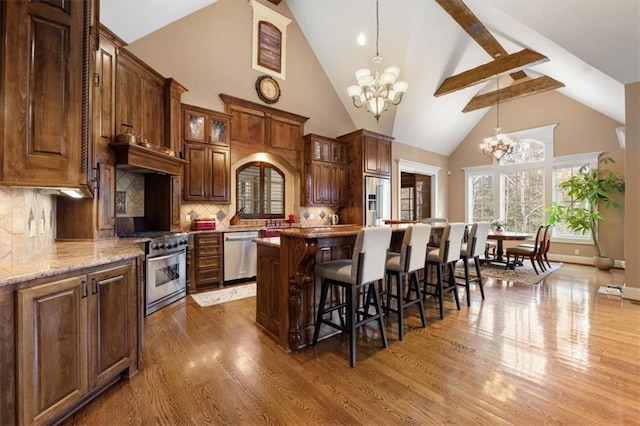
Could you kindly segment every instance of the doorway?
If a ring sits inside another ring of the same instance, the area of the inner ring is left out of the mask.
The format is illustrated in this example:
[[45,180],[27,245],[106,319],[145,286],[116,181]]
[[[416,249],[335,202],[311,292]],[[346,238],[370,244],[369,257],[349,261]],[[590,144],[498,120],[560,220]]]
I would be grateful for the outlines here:
[[405,172],[401,172],[400,187],[400,220],[420,221],[424,219],[432,217],[431,194],[432,185],[431,176],[414,173]]

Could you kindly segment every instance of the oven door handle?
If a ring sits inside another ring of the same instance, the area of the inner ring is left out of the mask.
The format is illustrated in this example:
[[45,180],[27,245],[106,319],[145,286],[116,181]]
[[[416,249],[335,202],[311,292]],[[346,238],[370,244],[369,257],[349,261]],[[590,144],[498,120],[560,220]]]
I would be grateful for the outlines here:
[[158,261],[166,259],[173,257],[178,256],[184,253],[184,249],[183,251],[179,251],[173,252],[167,255],[155,257],[150,257],[149,256],[148,261]]

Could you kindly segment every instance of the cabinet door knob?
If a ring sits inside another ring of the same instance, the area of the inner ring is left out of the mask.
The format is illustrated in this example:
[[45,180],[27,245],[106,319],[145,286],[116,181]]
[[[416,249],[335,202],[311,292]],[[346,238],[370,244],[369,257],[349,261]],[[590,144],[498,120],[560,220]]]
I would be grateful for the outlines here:
[[82,282],[82,298],[86,298],[88,294],[87,282],[88,281],[84,280]]

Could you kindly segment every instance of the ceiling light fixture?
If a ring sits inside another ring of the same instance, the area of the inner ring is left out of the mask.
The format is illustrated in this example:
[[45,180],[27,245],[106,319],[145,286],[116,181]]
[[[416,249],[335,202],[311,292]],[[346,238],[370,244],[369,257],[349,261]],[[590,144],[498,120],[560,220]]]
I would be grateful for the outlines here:
[[376,120],[392,105],[397,105],[401,102],[402,98],[408,87],[408,83],[404,81],[396,81],[400,73],[400,68],[395,66],[387,67],[381,74],[380,67],[383,59],[379,54],[379,7],[378,0],[376,0],[376,54],[372,60],[374,65],[372,70],[365,68],[356,71],[357,85],[353,85],[348,88],[348,94],[352,98],[354,105],[358,108],[364,107],[366,111],[371,113],[375,116]]
[[485,138],[480,145],[480,147],[485,155],[494,156],[499,162],[504,155],[512,153],[517,143],[512,138],[505,134],[501,133],[502,130],[499,124],[499,77],[496,76],[497,85],[496,96],[496,122],[495,135]]

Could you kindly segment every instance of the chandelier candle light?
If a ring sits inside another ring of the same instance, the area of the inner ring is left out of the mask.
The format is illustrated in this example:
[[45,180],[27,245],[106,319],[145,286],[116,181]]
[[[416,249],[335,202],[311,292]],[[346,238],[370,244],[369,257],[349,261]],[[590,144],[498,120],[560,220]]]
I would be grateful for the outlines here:
[[366,111],[371,113],[375,116],[376,120],[388,109],[390,105],[397,105],[401,102],[402,98],[408,87],[408,83],[404,81],[396,81],[400,73],[400,68],[395,66],[386,67],[381,74],[380,69],[383,59],[379,54],[379,7],[378,0],[376,0],[376,54],[372,61],[374,65],[372,70],[365,68],[356,71],[357,85],[353,85],[348,88],[348,94],[352,98],[354,105],[358,108],[364,107]]
[[499,162],[504,155],[512,153],[517,143],[512,138],[505,134],[501,133],[502,130],[499,124],[499,78],[496,77],[497,82],[496,99],[496,122],[495,135],[490,137],[484,138],[483,142],[479,145],[485,155],[494,156]]

